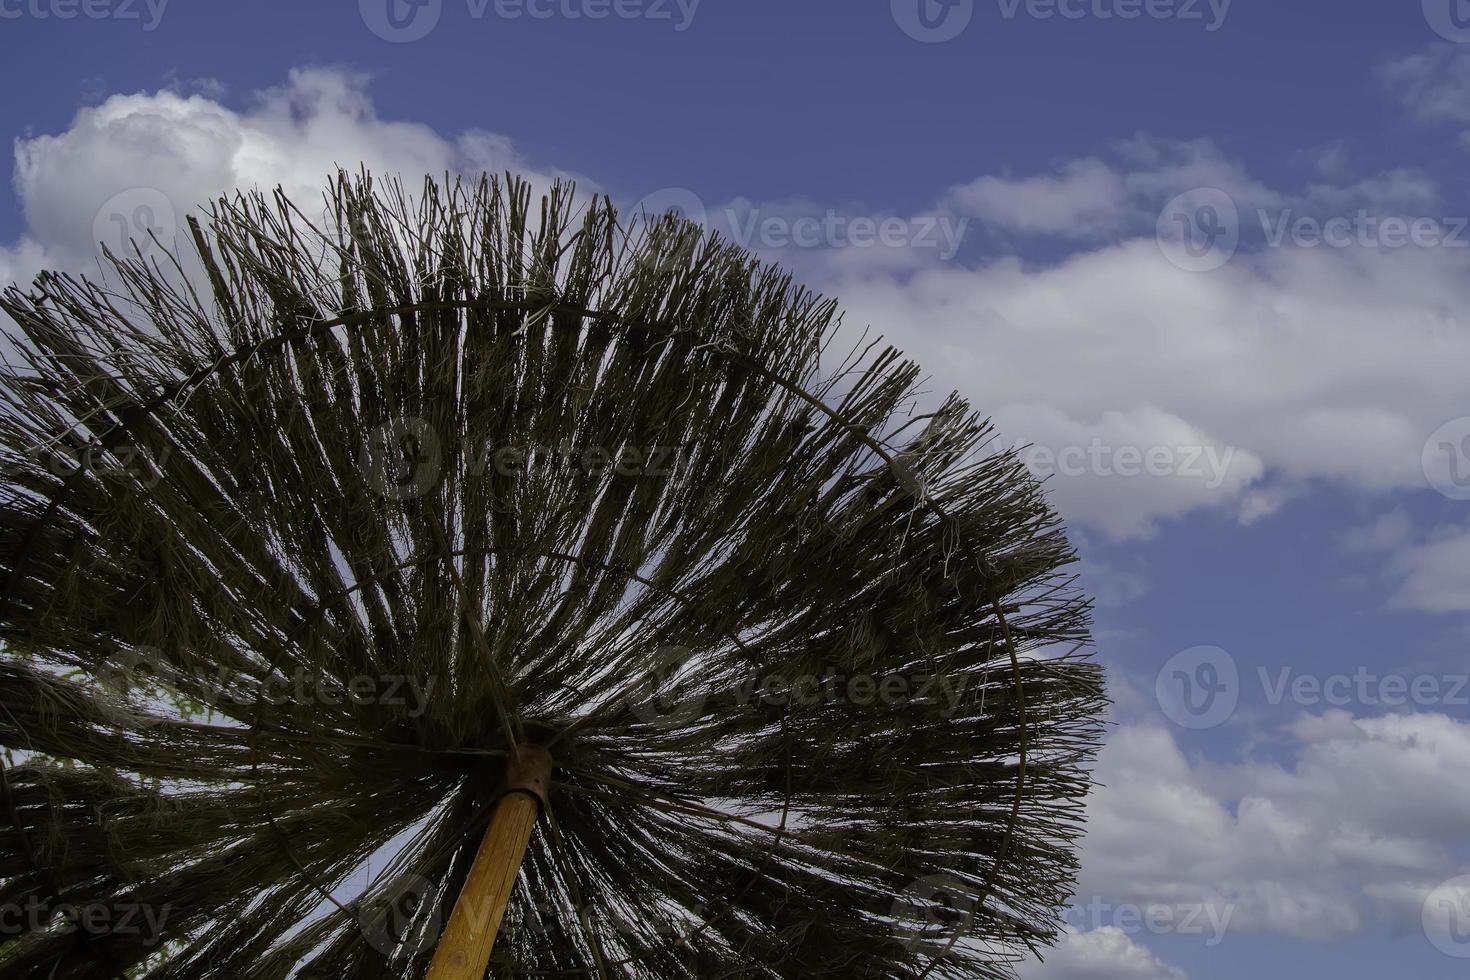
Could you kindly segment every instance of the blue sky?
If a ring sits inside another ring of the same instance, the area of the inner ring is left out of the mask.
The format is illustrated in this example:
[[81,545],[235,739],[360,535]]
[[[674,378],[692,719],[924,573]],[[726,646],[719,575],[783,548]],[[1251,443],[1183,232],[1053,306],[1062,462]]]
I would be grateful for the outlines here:
[[[415,40],[388,40],[387,0],[327,4],[0,0],[0,132],[15,140],[11,193],[0,194],[0,280],[27,279],[42,267],[85,268],[111,222],[148,216],[164,234],[209,195],[256,183],[310,194],[334,164],[413,174],[515,167],[540,179],[567,174],[623,203],[678,204],[841,298],[854,327],[872,324],[995,417],[1007,445],[1023,440],[1046,452],[1028,457],[1073,528],[1098,602],[1097,653],[1111,669],[1116,726],[1102,761],[1073,927],[1054,959],[1021,970],[1029,980],[1232,980],[1243,975],[1453,978],[1470,967],[1470,788],[1470,627],[1470,406],[1464,377],[1470,340],[1470,42],[1470,3],[1104,0],[924,2],[939,41],[916,38],[920,0],[605,0],[522,0],[451,0],[397,9]],[[1135,909],[1187,915],[1204,928],[1139,926]]]

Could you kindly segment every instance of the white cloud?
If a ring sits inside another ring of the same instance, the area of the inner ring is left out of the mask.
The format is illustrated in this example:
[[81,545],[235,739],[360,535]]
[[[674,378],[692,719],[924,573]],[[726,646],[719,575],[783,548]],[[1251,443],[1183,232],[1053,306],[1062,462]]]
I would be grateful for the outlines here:
[[1252,521],[1280,504],[1285,492],[1242,499],[1246,491],[1323,479],[1368,493],[1424,488],[1421,453],[1426,437],[1447,419],[1461,414],[1459,365],[1470,361],[1470,261],[1463,251],[1421,249],[1395,251],[1282,249],[1246,256],[1208,275],[1172,267],[1152,240],[1135,239],[1034,268],[1007,258],[973,267],[931,266],[911,275],[836,274],[823,286],[843,299],[853,326],[877,325],[933,372],[936,390],[961,389],[1000,421],[1006,441],[1090,440],[1125,428],[1148,447],[1181,441],[1236,451],[1237,467],[1212,488],[1187,479],[1142,480],[1126,489],[1090,473],[1067,486],[1052,481],[1064,514],[1094,523],[1117,536],[1148,532],[1156,519],[1203,508],[1227,508]]
[[[1426,895],[1453,871],[1455,852],[1470,841],[1463,815],[1470,806],[1470,774],[1461,763],[1470,753],[1470,724],[1436,714],[1397,715],[1367,719],[1336,711],[1302,718],[1287,731],[1297,754],[1291,767],[1253,762],[1223,767],[1191,766],[1166,729],[1143,725],[1122,725],[1102,754],[1084,849],[1078,903],[1093,895],[1121,902],[1208,910],[1201,920],[1228,921],[1229,933],[1267,931],[1307,940],[1330,941],[1362,931],[1373,912],[1414,919]],[[1365,906],[1364,892],[1383,899],[1374,910]]]
[[1044,962],[1029,962],[1018,970],[1021,980],[1188,980],[1186,973],[1178,968],[1165,964],[1144,947],[1134,942],[1123,930],[1113,927],[1102,927],[1085,933],[1068,927],[1055,949],[1048,953]]
[[325,181],[340,166],[353,171],[364,164],[381,178],[402,175],[413,190],[425,174],[531,169],[503,136],[473,130],[448,140],[423,124],[380,119],[367,93],[365,76],[326,69],[293,71],[284,85],[256,94],[250,108],[237,112],[205,94],[182,95],[172,91],[113,96],[79,112],[65,132],[16,141],[16,185],[27,226],[25,239],[0,254],[0,270],[7,279],[26,279],[45,266],[84,268],[94,261],[100,209],[121,197],[123,217],[130,220],[134,200],[149,204],[160,239],[182,233],[185,216],[219,195],[237,189],[282,187],[309,215],[319,206]]
[[1078,544],[1083,557],[1077,569],[1084,590],[1095,599],[1100,608],[1112,608],[1125,606],[1147,595],[1151,590],[1151,581],[1143,562],[1116,563],[1089,557],[1089,549],[1084,542]]
[[1415,529],[1407,512],[1400,507],[1384,514],[1368,526],[1350,531],[1343,540],[1346,553],[1370,555],[1375,561],[1379,579],[1388,596],[1387,606],[1401,610],[1444,613],[1470,612],[1470,528],[1455,526],[1437,527],[1421,533]]
[[951,190],[943,203],[957,212],[975,217],[997,230],[1080,240],[1116,238],[1153,225],[1162,202],[1186,190],[1208,186],[1225,191],[1242,207],[1269,206],[1279,203],[1279,196],[1248,176],[1240,165],[1225,158],[1210,140],[1173,140],[1141,134],[1112,144],[1107,160],[1091,157],[1063,163],[1055,174],[1017,177],[983,176]]
[[1023,232],[1086,238],[1112,234],[1123,225],[1128,203],[1122,175],[1098,159],[1085,159],[1067,165],[1060,176],[1043,176],[1014,179],[985,176],[952,191],[950,204],[957,210],[971,214],[991,224]]
[[1470,530],[1455,529],[1440,532],[1426,542],[1402,549],[1394,555],[1389,572],[1399,580],[1390,604],[1403,609],[1432,612],[1470,612]]
[[[1195,274],[1173,267],[1145,234],[1163,201],[1186,186],[1219,186],[1245,207],[1293,203],[1309,209],[1361,200],[1428,201],[1435,187],[1410,170],[1286,195],[1261,185],[1209,142],[1136,136],[1045,176],[981,179],[955,190],[942,204],[979,213],[1000,228],[1103,238],[1092,248],[1037,267],[1014,258],[945,260],[950,245],[925,219],[952,218],[951,233],[970,215],[943,210],[893,221],[915,235],[937,237],[941,246],[787,249],[784,256],[816,286],[841,298],[853,327],[876,326],[933,372],[936,389],[960,389],[999,421],[1004,443],[1029,442],[1055,451],[1100,448],[1126,454],[1173,450],[1175,470],[1164,476],[1120,476],[1116,455],[1106,474],[1088,460],[1081,475],[1053,477],[1050,488],[1066,517],[1120,539],[1153,533],[1162,520],[1218,509],[1246,523],[1266,518],[1310,481],[1325,480],[1371,493],[1423,486],[1420,452],[1428,433],[1459,412],[1460,365],[1470,360],[1470,255],[1451,249],[1279,249],[1243,254],[1215,273]],[[324,177],[339,165],[405,176],[528,167],[509,139],[479,130],[448,138],[421,124],[381,119],[360,76],[320,69],[299,71],[237,110],[202,92],[117,95],[80,112],[64,132],[18,141],[16,186],[29,230],[21,240],[0,250],[0,274],[23,281],[46,265],[85,269],[95,260],[94,241],[144,212],[129,194],[152,188],[146,213],[172,212],[166,239],[198,205],[232,188],[282,185],[305,209],[316,206]],[[761,209],[764,217],[823,216],[827,208],[797,199]],[[1229,466],[1200,478],[1182,455],[1197,451]]]
[[1262,463],[1253,453],[1220,443],[1178,416],[1144,403],[1126,410],[1107,410],[1095,419],[1079,420],[1052,406],[1040,403],[1004,404],[993,417],[1002,433],[1026,433],[1030,445],[1021,452],[1031,472],[1050,488],[1054,502],[1069,518],[1098,527],[1117,539],[1150,533],[1155,521],[1205,507],[1221,497],[1234,498],[1263,475]]
[[1344,537],[1344,550],[1350,553],[1366,553],[1396,549],[1407,543],[1413,532],[1412,520],[1407,511],[1400,507],[1382,514],[1367,526],[1351,530]]
[[1378,66],[1377,73],[1380,83],[1420,120],[1430,122],[1470,123],[1470,57],[1466,57],[1462,47],[1451,44],[1435,44],[1415,54],[1387,60]]

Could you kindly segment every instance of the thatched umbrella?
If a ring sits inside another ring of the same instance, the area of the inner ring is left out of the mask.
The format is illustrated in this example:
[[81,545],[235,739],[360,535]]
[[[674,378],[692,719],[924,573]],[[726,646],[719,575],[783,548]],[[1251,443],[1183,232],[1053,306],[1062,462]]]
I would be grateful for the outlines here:
[[109,259],[100,282],[49,274],[2,299],[24,336],[1,386],[0,459],[10,474],[0,506],[0,745],[0,906],[39,910],[0,951],[5,977],[421,977],[439,946],[434,975],[502,977],[1004,977],[1017,950],[1050,942],[1069,891],[1102,698],[1099,671],[1083,657],[1087,605],[1063,570],[1073,555],[1040,488],[957,396],[920,411],[919,368],[875,342],[834,354],[836,306],[795,287],[789,277],[673,218],[642,224],[558,185],[536,206],[525,182],[426,185],[420,197],[339,176],[324,218],[257,194],[220,201],[179,257]]

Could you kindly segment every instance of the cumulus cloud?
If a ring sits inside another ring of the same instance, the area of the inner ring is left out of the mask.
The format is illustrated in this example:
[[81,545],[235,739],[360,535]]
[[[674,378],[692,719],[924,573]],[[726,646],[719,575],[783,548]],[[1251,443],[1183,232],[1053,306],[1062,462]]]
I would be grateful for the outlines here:
[[355,170],[363,164],[381,176],[403,176],[414,188],[422,176],[511,169],[538,176],[504,136],[473,129],[450,139],[419,123],[381,119],[369,97],[366,76],[328,69],[293,70],[284,84],[256,94],[248,109],[236,110],[217,102],[217,94],[183,94],[172,91],[116,95],[80,111],[65,132],[16,141],[15,182],[27,228],[24,239],[0,253],[0,271],[9,279],[25,280],[44,267],[84,268],[93,262],[99,239],[119,251],[128,237],[145,240],[150,231],[167,245],[183,230],[185,216],[219,195],[238,189],[282,187],[305,211],[319,204],[325,179],[339,167]]
[[1048,953],[1045,962],[1030,962],[1018,970],[1021,980],[1189,980],[1185,972],[1161,961],[1146,948],[1136,943],[1120,928],[1106,927],[1084,932],[1069,927],[1056,947]]
[[1436,44],[1414,54],[1386,60],[1378,66],[1377,73],[1380,83],[1419,119],[1428,122],[1470,123],[1470,62],[1461,46],[1450,44]]
[[1060,174],[1011,179],[986,175],[951,192],[951,204],[958,210],[971,213],[990,224],[1022,232],[1085,238],[1111,234],[1122,226],[1129,202],[1122,175],[1100,159],[1072,161]]
[[1451,529],[1435,532],[1427,541],[1401,549],[1394,555],[1389,570],[1390,575],[1397,578],[1397,586],[1390,603],[1401,609],[1430,612],[1470,612],[1470,529]]
[[1235,497],[1264,474],[1261,460],[1249,451],[1223,444],[1176,415],[1145,403],[1126,410],[1106,410],[1096,419],[1076,419],[1054,406],[1040,403],[1004,404],[993,418],[1002,433],[1025,433],[1029,442],[1019,450],[1031,473],[1051,489],[1053,501],[1069,518],[1095,526],[1117,538],[1148,534],[1156,521],[1208,506],[1217,499]]
[[1343,546],[1345,553],[1369,556],[1375,560],[1379,582],[1388,596],[1387,606],[1400,610],[1437,613],[1470,612],[1470,527],[1451,525],[1419,531],[1404,508],[1395,508],[1379,517],[1367,526],[1351,530],[1344,537]]
[[1248,176],[1241,165],[1226,158],[1210,139],[1178,140],[1141,134],[1111,144],[1105,157],[1088,157],[1063,163],[1054,174],[1015,177],[987,175],[952,189],[943,201],[948,208],[977,218],[995,230],[1079,240],[1116,238],[1155,224],[1161,202],[1189,189],[1209,187],[1225,191],[1240,207],[1271,206],[1280,202],[1280,195]]
[[[1099,758],[1099,786],[1091,803],[1078,901],[1094,895],[1147,908],[1201,909],[1200,922],[1228,923],[1229,933],[1266,931],[1312,941],[1330,941],[1360,932],[1375,915],[1416,921],[1424,899],[1456,868],[1455,856],[1470,840],[1462,815],[1470,804],[1470,776],[1459,763],[1470,751],[1470,725],[1433,712],[1359,719],[1341,710],[1302,718],[1287,730],[1295,756],[1292,766],[1252,762],[1222,767],[1192,766],[1166,729],[1149,725],[1122,725]],[[1364,894],[1383,899],[1370,908]]]
[[[973,267],[933,266],[909,276],[837,275],[828,284],[850,310],[850,322],[878,325],[933,371],[935,389],[966,391],[999,420],[1006,440],[1091,444],[1093,438],[1140,442],[1143,450],[1187,444],[1234,452],[1233,465],[1214,485],[1180,474],[1123,483],[1095,470],[1051,481],[1066,514],[1095,522],[1118,537],[1149,532],[1158,519],[1202,508],[1223,508],[1251,521],[1281,505],[1282,485],[1323,479],[1368,493],[1425,488],[1421,457],[1426,438],[1446,419],[1459,415],[1457,366],[1470,358],[1470,334],[1463,313],[1470,295],[1470,262],[1463,251],[1417,249],[1396,251],[1283,249],[1247,256],[1209,274],[1191,273],[1170,265],[1152,240],[1134,239],[1035,268],[1007,258]],[[1277,484],[1271,496],[1245,496]]]
[[[1463,365],[1470,362],[1470,248],[1264,248],[1255,240],[1224,267],[1203,275],[1172,266],[1150,236],[1163,202],[1192,187],[1222,188],[1249,219],[1257,207],[1314,214],[1370,206],[1392,213],[1434,206],[1437,187],[1414,169],[1358,176],[1343,153],[1321,150],[1320,183],[1289,192],[1266,187],[1208,142],[1135,137],[1041,175],[983,175],[949,192],[921,217],[858,215],[900,221],[910,239],[852,248],[854,210],[799,199],[765,205],[739,200],[721,213],[732,227],[752,228],[752,212],[795,234],[804,218],[838,216],[813,248],[779,246],[821,288],[842,298],[855,330],[872,323],[932,371],[935,389],[965,391],[998,422],[1003,447],[1017,445],[1067,517],[1119,539],[1152,534],[1162,521],[1208,510],[1259,522],[1317,481],[1371,494],[1424,487],[1424,440],[1448,418],[1462,415]],[[1203,905],[1231,927],[1322,940],[1358,933],[1374,912],[1411,919],[1467,841],[1462,815],[1470,808],[1470,725],[1431,713],[1362,720],[1340,712],[1302,719],[1289,730],[1293,765],[1192,766],[1166,729],[1124,725],[1103,754],[1083,863],[1082,893],[1145,906]],[[477,129],[448,137],[418,123],[382,119],[361,75],[321,69],[293,72],[284,84],[231,108],[216,89],[115,95],[80,111],[65,131],[17,141],[15,185],[27,226],[23,238],[0,248],[0,278],[25,280],[44,267],[81,268],[95,261],[95,241],[115,229],[177,234],[185,214],[222,192],[280,185],[305,207],[318,201],[323,179],[339,165],[404,176],[514,169],[544,183],[554,172],[530,166],[509,138]],[[1470,531],[1455,527],[1418,535],[1402,510],[1344,540],[1347,550],[1382,556],[1396,606],[1412,610],[1470,610]],[[1027,980],[1185,980],[1115,923],[1068,930],[1048,962],[1027,967]],[[1385,66],[1381,77],[1424,120],[1470,123],[1467,59],[1442,48]],[[961,218],[1005,235],[1053,237],[1080,251],[1040,263],[954,251],[943,234],[962,230]],[[1124,565],[1105,601],[1126,604],[1149,588],[1144,572]],[[913,248],[918,234],[936,236],[940,247]]]
[[[1470,249],[1247,247],[1226,266],[1204,275],[1174,267],[1151,236],[1161,204],[1183,188],[1209,186],[1225,189],[1241,207],[1339,207],[1362,199],[1394,207],[1434,198],[1434,185],[1410,170],[1323,184],[1289,194],[1265,186],[1208,141],[1133,137],[1044,175],[981,178],[940,197],[933,210],[910,217],[796,199],[764,205],[741,200],[706,215],[737,224],[762,249],[774,227],[780,256],[820,289],[841,297],[855,331],[872,324],[934,372],[932,389],[964,391],[999,423],[1001,444],[1035,446],[1029,458],[1067,518],[1118,539],[1154,534],[1162,521],[1213,509],[1246,523],[1264,520],[1313,481],[1328,481],[1369,494],[1424,486],[1420,452],[1429,433],[1463,408],[1455,403],[1470,346],[1463,310],[1470,308]],[[0,275],[23,281],[45,266],[83,269],[93,263],[98,238],[118,250],[129,235],[170,239],[198,205],[233,188],[281,186],[307,209],[317,204],[323,177],[340,165],[408,176],[512,168],[544,182],[508,138],[478,129],[447,137],[419,123],[381,118],[360,75],[315,68],[291,73],[285,83],[229,107],[214,90],[117,95],[80,111],[66,130],[17,142],[15,183],[28,229],[22,239],[0,249]],[[970,220],[1008,231],[1059,235],[1082,250],[1041,264],[956,250]]]

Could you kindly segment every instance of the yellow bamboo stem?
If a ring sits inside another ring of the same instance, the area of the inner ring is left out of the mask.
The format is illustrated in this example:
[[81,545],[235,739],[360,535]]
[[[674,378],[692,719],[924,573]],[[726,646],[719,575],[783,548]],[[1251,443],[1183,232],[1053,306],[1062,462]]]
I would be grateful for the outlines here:
[[503,917],[542,806],[550,779],[551,759],[544,749],[526,746],[508,769],[505,794],[499,800],[479,850],[437,946],[425,980],[483,980]]

